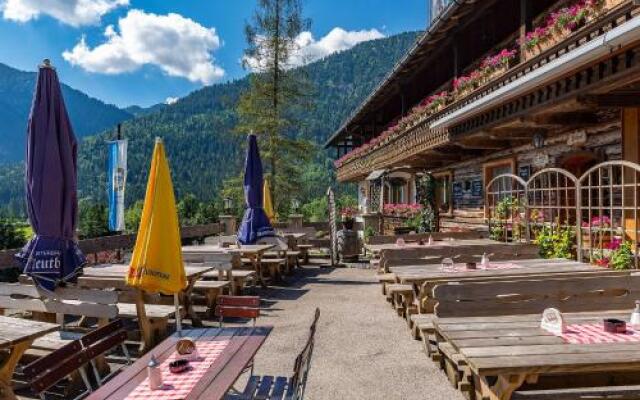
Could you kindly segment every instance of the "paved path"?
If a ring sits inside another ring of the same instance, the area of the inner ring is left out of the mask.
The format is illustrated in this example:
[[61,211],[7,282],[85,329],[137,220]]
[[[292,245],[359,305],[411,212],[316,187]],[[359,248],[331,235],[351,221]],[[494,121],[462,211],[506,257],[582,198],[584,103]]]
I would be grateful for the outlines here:
[[375,271],[360,269],[323,269],[315,267],[307,267],[302,270],[298,270],[287,286],[260,291],[260,296],[266,299],[267,309],[264,316],[258,320],[258,324],[274,324],[275,330],[258,354],[255,369],[256,374],[290,375],[295,356],[303,345],[315,307],[320,307],[321,315],[316,338],[316,347],[307,388],[307,398],[312,400],[335,399],[377,399],[392,400],[396,399],[463,400],[463,396],[451,387],[444,374],[423,353],[420,343],[411,338],[405,322],[397,316],[385,301],[375,277]]

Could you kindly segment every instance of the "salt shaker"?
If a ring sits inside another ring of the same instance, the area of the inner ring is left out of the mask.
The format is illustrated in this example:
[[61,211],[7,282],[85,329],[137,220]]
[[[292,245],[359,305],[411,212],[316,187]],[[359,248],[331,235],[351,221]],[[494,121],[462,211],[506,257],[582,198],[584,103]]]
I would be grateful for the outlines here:
[[487,254],[486,255],[486,251],[485,253],[483,253],[481,260],[481,265],[484,267],[488,267],[489,263],[489,258]]
[[433,243],[433,239],[432,235],[429,235],[428,241],[428,245],[431,246]]
[[160,368],[160,364],[155,357],[155,355],[152,355],[150,360],[148,364],[148,374],[149,386],[151,390],[161,389],[163,385],[163,381],[162,372]]
[[631,315],[630,322],[631,326],[635,329],[640,329],[640,300],[636,300],[635,304],[635,308]]

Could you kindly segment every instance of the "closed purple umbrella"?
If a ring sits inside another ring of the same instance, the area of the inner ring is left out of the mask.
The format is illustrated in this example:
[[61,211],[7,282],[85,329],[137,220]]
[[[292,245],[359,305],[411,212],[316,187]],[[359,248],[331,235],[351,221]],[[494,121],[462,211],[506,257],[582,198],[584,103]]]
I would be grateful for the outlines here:
[[28,215],[35,235],[16,256],[22,265],[26,274],[32,277],[39,286],[51,291],[64,282],[72,279],[78,274],[85,259],[75,240],[77,216],[77,144],[66,109],[55,70],[46,59],[40,67],[27,130],[26,189],[26,198]]
[[238,241],[243,244],[253,244],[262,237],[275,236],[273,228],[263,208],[263,173],[262,164],[257,144],[257,140],[256,135],[252,134],[248,136],[248,146],[245,164],[244,184],[245,198],[247,208],[238,232]]

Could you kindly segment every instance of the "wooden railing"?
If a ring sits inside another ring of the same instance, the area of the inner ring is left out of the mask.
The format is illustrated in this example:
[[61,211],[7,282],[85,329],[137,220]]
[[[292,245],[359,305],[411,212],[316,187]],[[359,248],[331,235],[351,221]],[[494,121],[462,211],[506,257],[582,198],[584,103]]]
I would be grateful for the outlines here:
[[[79,248],[86,254],[94,254],[106,251],[123,250],[131,249],[135,246],[136,234],[124,234],[122,235],[108,236],[83,240],[79,241]],[[219,223],[212,223],[212,224],[184,227],[181,228],[181,237],[184,239],[196,239],[219,234],[221,231],[221,227]],[[0,251],[0,269],[15,266],[14,256],[19,249],[12,249]]]

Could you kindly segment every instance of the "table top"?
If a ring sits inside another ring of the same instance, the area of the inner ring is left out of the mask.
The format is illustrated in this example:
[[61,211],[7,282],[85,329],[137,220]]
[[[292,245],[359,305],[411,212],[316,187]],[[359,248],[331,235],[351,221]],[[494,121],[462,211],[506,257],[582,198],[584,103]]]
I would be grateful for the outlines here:
[[281,236],[290,237],[292,237],[297,240],[302,238],[306,237],[306,233],[290,232],[285,232],[281,233]]
[[449,239],[443,240],[436,240],[430,245],[425,244],[421,245],[416,242],[409,242],[402,246],[398,246],[394,243],[374,244],[366,244],[364,247],[369,251],[375,253],[383,250],[394,249],[392,250],[404,249],[408,250],[416,248],[431,248],[450,247],[473,246],[503,245],[506,246],[518,246],[529,245],[525,243],[509,243],[501,242],[490,239],[465,239],[463,240]]
[[[267,326],[263,327],[231,328],[216,329],[218,328],[184,330],[181,338],[177,333],[166,339],[156,347],[121,372],[99,389],[89,395],[88,400],[113,400],[126,398],[147,376],[147,365],[152,354],[160,363],[172,355],[175,351],[175,345],[179,339],[188,338],[196,342],[196,346],[199,341],[230,341],[223,352],[213,363],[185,400],[215,400],[223,397],[242,373],[270,334],[272,327]],[[162,397],[159,393],[158,398]]]
[[[589,344],[568,344],[560,337],[540,328],[541,314],[504,316],[452,318],[438,318],[433,320],[436,331],[459,352],[463,355],[473,372],[481,376],[550,373],[572,373],[598,371],[603,372],[627,369],[640,369],[640,342]],[[631,311],[626,312],[622,311],[570,313],[562,314],[567,324],[602,323],[603,318],[616,318],[628,321]]]
[[521,260],[500,261],[494,262],[491,264],[510,263],[516,264],[521,268],[488,269],[482,270],[482,269],[462,271],[448,271],[442,270],[441,263],[421,265],[390,267],[389,271],[395,274],[397,282],[419,284],[425,281],[441,281],[467,279],[490,277],[524,276],[528,275],[574,273],[601,271],[607,271],[607,269],[601,267],[566,259],[525,259]]
[[59,329],[59,325],[55,324],[30,320],[3,316],[0,316],[0,349],[11,347],[23,342],[33,340]]
[[[123,264],[101,264],[84,268],[82,277],[109,278],[120,278],[124,279],[128,273],[129,269],[129,265]],[[188,280],[197,279],[205,273],[214,269],[212,267],[185,265],[185,273]]]
[[261,254],[271,249],[276,246],[273,244],[257,244],[255,245],[244,245],[240,246],[220,247],[216,245],[186,246],[182,247],[183,253],[196,252],[196,253],[209,252],[219,253],[234,252],[239,252],[242,254]]

